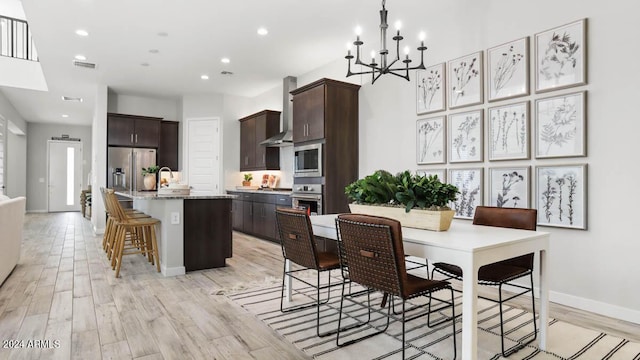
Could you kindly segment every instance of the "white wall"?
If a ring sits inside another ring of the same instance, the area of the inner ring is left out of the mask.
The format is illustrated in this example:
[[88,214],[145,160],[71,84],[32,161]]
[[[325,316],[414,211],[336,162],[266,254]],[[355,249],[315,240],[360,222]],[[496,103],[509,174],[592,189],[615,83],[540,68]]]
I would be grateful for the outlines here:
[[26,211],[39,212],[47,211],[48,194],[46,181],[47,175],[47,141],[54,137],[59,137],[63,134],[67,134],[72,138],[80,138],[83,145],[82,164],[83,168],[82,181],[83,188],[87,188],[87,177],[91,167],[92,141],[92,131],[91,126],[86,126],[32,123],[28,123],[27,134],[29,140],[27,144],[27,198]]
[[118,94],[110,91],[108,97],[108,112],[132,115],[155,117],[162,117],[164,120],[177,121],[181,120],[181,116],[179,100],[170,98],[159,98],[143,96],[129,95]]
[[97,85],[95,95],[95,105],[91,130],[91,136],[93,145],[91,153],[92,175],[92,216],[91,220],[94,233],[101,234],[104,232],[106,221],[105,208],[100,189],[107,186],[107,141],[106,137],[107,129],[107,111],[109,98],[107,86],[103,85]]
[[[6,194],[11,197],[22,196],[26,196],[26,184],[27,174],[26,170],[27,152],[27,137],[23,135],[19,136],[8,130],[7,143],[7,160],[5,172],[6,174]],[[24,135],[27,131],[27,123],[8,100],[0,90],[0,114],[6,120],[9,130],[13,125]]]
[[[640,323],[640,272],[635,270],[640,250],[635,227],[637,205],[640,201],[640,194],[633,188],[625,189],[640,176],[635,148],[640,127],[635,106],[639,93],[640,72],[636,71],[634,59],[640,55],[640,43],[635,39],[640,31],[637,15],[640,6],[635,2],[628,0],[606,4],[595,0],[539,1],[487,0],[457,2],[425,3],[413,9],[418,13],[443,15],[429,18],[429,50],[425,53],[426,65],[442,62],[526,36],[532,36],[536,33],[583,18],[588,18],[588,86],[516,99],[514,102],[585,89],[588,93],[587,119],[588,124],[587,157],[575,158],[493,162],[447,165],[448,168],[509,166],[523,164],[532,166],[553,164],[588,163],[588,231],[543,227],[539,229],[551,232],[551,249],[549,258],[551,300],[557,302],[634,322]],[[346,62],[340,59],[310,73],[298,75],[298,86],[326,77],[363,84],[360,93],[360,175],[364,176],[380,168],[394,172],[406,169],[417,169],[415,157],[415,123],[418,118],[415,109],[415,73],[410,82],[391,76],[383,77],[373,85],[367,84],[368,78],[353,77],[345,80]],[[485,104],[458,110],[486,109],[490,104]],[[265,105],[258,102],[255,107],[261,108]],[[374,35],[369,41],[378,41]]]
[[10,131],[9,130],[7,138],[7,149],[6,189],[6,193],[9,197],[14,198],[20,196],[26,196],[26,174],[27,152],[27,135],[17,135]]

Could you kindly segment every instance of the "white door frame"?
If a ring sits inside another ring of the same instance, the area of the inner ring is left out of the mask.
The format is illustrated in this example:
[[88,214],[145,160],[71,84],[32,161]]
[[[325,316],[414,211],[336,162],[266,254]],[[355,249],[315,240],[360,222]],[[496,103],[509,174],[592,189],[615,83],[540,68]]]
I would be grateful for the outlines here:
[[188,178],[189,172],[189,123],[193,121],[207,121],[211,120],[217,122],[218,126],[217,140],[218,144],[219,157],[218,186],[219,184],[218,193],[224,193],[223,184],[224,168],[222,158],[223,160],[223,146],[222,142],[223,136],[223,132],[222,121],[220,117],[195,117],[193,118],[186,118],[183,128],[183,142],[184,146],[183,161],[183,177],[188,184],[189,180]]
[[7,145],[8,139],[8,121],[0,113],[0,128],[3,132],[2,135],[3,137],[2,142],[0,142],[1,149],[3,156],[0,160],[0,168],[2,168],[2,178],[0,182],[4,188],[0,188],[0,195],[7,195],[7,159],[8,143]]
[[[50,143],[61,143],[80,144],[80,160],[78,166],[80,173],[80,179],[79,188],[82,189],[83,185],[82,179],[83,179],[83,151],[83,145],[82,141],[74,141],[52,140],[47,140],[46,175],[45,173],[46,181],[46,211],[49,212],[49,193],[50,181],[49,177],[50,169]],[[76,201],[80,201],[79,195]],[[82,204],[79,205],[82,206]]]

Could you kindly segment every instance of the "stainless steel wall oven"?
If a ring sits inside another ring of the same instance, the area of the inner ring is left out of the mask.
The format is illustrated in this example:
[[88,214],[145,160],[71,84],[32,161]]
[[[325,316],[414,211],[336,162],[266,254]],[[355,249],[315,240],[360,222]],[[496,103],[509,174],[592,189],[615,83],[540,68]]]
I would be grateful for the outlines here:
[[323,215],[322,206],[322,185],[316,184],[294,184],[291,196],[293,208],[305,209],[309,215]]

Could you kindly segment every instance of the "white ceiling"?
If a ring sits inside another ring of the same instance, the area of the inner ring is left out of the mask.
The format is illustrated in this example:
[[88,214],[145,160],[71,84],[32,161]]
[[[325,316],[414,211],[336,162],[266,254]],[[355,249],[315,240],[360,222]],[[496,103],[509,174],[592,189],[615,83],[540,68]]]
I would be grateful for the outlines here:
[[[367,54],[379,45],[378,32],[380,1],[362,0],[239,0],[231,1],[193,0],[22,0],[24,12],[32,30],[49,91],[42,92],[6,87],[0,89],[27,121],[78,124],[91,124],[97,84],[104,84],[117,93],[177,99],[186,94],[222,93],[252,97],[281,84],[282,78],[289,75],[298,76],[328,63],[344,57],[346,42],[354,40],[353,30],[356,25],[362,25]],[[397,18],[402,19],[405,42],[413,48],[417,45],[417,35],[428,16],[411,10],[424,0],[391,0],[386,3],[391,27]],[[86,55],[88,62],[97,63],[97,70],[91,70],[74,67],[71,62],[76,54]],[[83,103],[68,103],[61,100],[62,95],[83,98]],[[261,25],[269,29],[269,34],[262,38],[256,32]],[[76,36],[75,29],[87,29],[89,37]],[[224,76],[219,73],[224,70],[233,71],[233,76]],[[230,65],[219,62],[222,57],[230,57]],[[200,79],[200,74],[208,74],[211,78],[207,82]],[[150,53],[150,49],[158,49],[158,54]],[[68,114],[70,118],[62,119],[61,114]],[[158,36],[163,31],[169,36]]]

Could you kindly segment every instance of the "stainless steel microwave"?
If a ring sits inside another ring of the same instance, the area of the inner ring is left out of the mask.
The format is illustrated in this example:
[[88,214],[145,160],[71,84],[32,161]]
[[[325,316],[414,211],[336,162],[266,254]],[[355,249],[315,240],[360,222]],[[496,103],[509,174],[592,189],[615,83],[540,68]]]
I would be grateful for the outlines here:
[[294,146],[294,177],[319,177],[323,176],[322,167],[322,143],[317,143],[315,144],[311,144],[299,146]]

